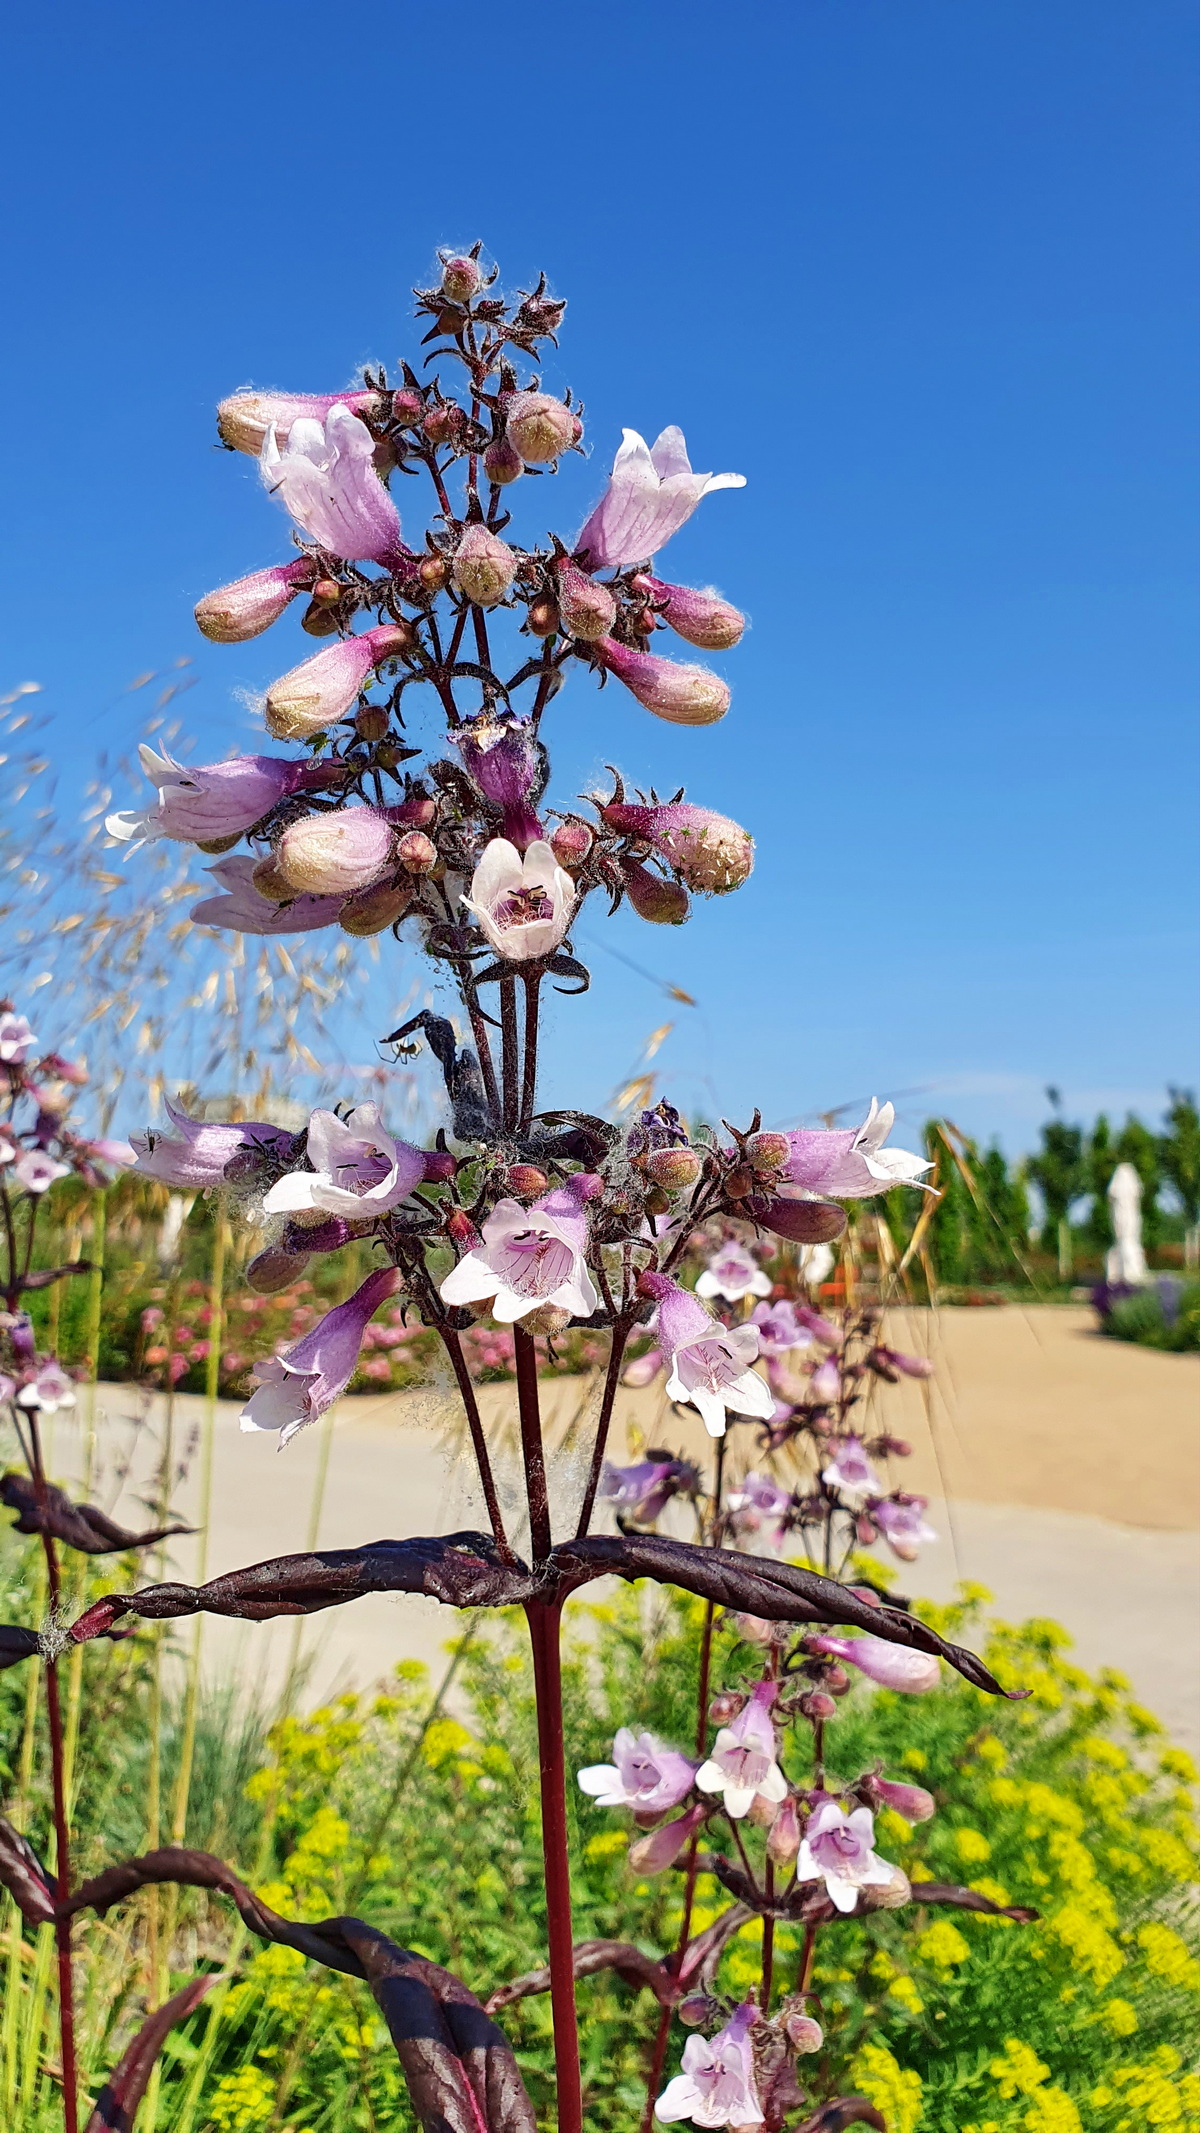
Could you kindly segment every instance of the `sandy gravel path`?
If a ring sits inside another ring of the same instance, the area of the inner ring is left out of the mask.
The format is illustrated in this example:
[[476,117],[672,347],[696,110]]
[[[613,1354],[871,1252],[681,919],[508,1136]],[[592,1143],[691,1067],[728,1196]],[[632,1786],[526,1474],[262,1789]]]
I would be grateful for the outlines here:
[[[913,1445],[903,1484],[928,1494],[940,1538],[904,1578],[907,1589],[944,1598],[961,1577],[987,1584],[1006,1620],[1048,1614],[1068,1626],[1084,1666],[1118,1666],[1181,1742],[1200,1749],[1200,1363],[1100,1339],[1087,1310],[1007,1307],[893,1314],[889,1339],[935,1358],[937,1378],[883,1389],[878,1418]],[[482,1512],[446,1389],[428,1393],[348,1399],[335,1414],[317,1535],[326,1546],[479,1525]],[[207,1575],[307,1545],[322,1449],[321,1431],[307,1432],[281,1455],[270,1438],[240,1434],[235,1407],[221,1402],[216,1416],[213,1513],[207,1544]],[[302,1632],[313,1692],[377,1679],[401,1656],[437,1661],[456,1619],[432,1601],[375,1597],[312,1621]],[[133,1387],[106,1386],[97,1395],[98,1498],[132,1524],[157,1457],[162,1402],[146,1413]],[[207,1666],[236,1667],[250,1693],[269,1702],[285,1678],[296,1641],[292,1623],[242,1625],[208,1620],[203,1630]],[[596,1391],[580,1380],[548,1386],[557,1441],[552,1481],[563,1519],[578,1500]],[[618,1457],[638,1436],[704,1455],[708,1443],[694,1415],[671,1411],[657,1388],[621,1395],[612,1448]],[[519,1500],[508,1387],[485,1389],[489,1436],[498,1442],[501,1483],[516,1530]],[[64,1476],[80,1473],[86,1417],[58,1417],[52,1464]],[[185,1448],[198,1437],[203,1402],[179,1399],[175,1432]],[[199,1567],[196,1541],[174,1543],[168,1574],[192,1581]],[[178,1500],[183,1515],[197,1511],[198,1463],[194,1455]],[[748,1432],[742,1432],[738,1455],[749,1458]]]

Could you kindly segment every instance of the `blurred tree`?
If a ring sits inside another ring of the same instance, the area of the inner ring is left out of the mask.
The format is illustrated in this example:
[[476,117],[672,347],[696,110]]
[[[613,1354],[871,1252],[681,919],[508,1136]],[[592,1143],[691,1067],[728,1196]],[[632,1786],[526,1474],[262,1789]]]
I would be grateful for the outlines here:
[[1113,1243],[1113,1233],[1107,1199],[1108,1188],[1119,1158],[1107,1115],[1100,1112],[1093,1124],[1086,1151],[1087,1187],[1093,1195],[1086,1225],[1089,1242],[1096,1252],[1105,1253]]
[[1200,1221],[1200,1119],[1193,1092],[1170,1088],[1166,1121],[1168,1129],[1159,1140],[1159,1157],[1162,1173],[1179,1198],[1187,1227],[1194,1228]]
[[1072,1270],[1072,1249],[1069,1213],[1072,1202],[1092,1188],[1093,1178],[1085,1153],[1083,1129],[1062,1119],[1059,1091],[1051,1086],[1046,1092],[1054,1114],[1042,1127],[1042,1149],[1028,1160],[1027,1173],[1040,1190],[1045,1214],[1044,1239],[1057,1247],[1060,1277],[1068,1279]]

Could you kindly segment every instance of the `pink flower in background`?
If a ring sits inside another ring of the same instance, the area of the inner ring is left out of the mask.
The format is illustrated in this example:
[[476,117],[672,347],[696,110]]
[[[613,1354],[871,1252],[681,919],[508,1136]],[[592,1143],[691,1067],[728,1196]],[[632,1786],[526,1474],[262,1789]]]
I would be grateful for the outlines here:
[[821,1479],[831,1488],[838,1488],[851,1493],[878,1491],[881,1484],[867,1457],[861,1441],[857,1436],[851,1435],[839,1440],[829,1464],[824,1468]]
[[284,1129],[262,1122],[212,1123],[191,1119],[168,1100],[166,1110],[177,1132],[176,1137],[152,1129],[131,1139],[139,1173],[174,1187],[204,1189],[222,1182],[229,1161],[243,1149],[266,1147],[292,1141],[293,1136]]
[[904,1562],[917,1561],[921,1544],[938,1539],[937,1531],[926,1523],[923,1516],[928,1499],[918,1496],[901,1496],[871,1502],[869,1508],[870,1516],[897,1557]]
[[402,1276],[397,1268],[387,1267],[374,1271],[349,1299],[326,1314],[312,1330],[277,1357],[255,1365],[254,1373],[260,1384],[242,1411],[242,1431],[279,1431],[281,1449],[302,1428],[316,1421],[347,1387],[357,1363],[365,1327],[379,1305],[402,1286]]
[[693,1491],[699,1484],[699,1475],[696,1468],[686,1461],[670,1460],[648,1460],[622,1468],[605,1463],[602,1474],[600,1494],[618,1512],[638,1523],[650,1524],[676,1494]]
[[586,1767],[578,1772],[579,1787],[603,1807],[630,1807],[642,1815],[654,1815],[678,1806],[692,1789],[697,1763],[681,1752],[665,1746],[647,1731],[636,1735],[629,1728],[620,1728],[613,1742],[613,1764]]
[[466,1254],[439,1285],[444,1301],[457,1305],[490,1301],[491,1316],[508,1325],[546,1304],[567,1310],[572,1316],[587,1319],[598,1308],[598,1298],[585,1263],[589,1232],[583,1205],[598,1189],[599,1181],[587,1173],[578,1173],[525,1209],[512,1199],[500,1200],[483,1225],[481,1245]]
[[711,1756],[696,1773],[695,1783],[704,1792],[723,1795],[725,1810],[732,1819],[744,1818],[756,1797],[778,1805],[787,1795],[787,1782],[778,1764],[778,1738],[770,1712],[778,1692],[778,1682],[766,1681],[758,1683],[748,1703],[730,1725],[719,1730]]
[[17,1066],[24,1064],[31,1048],[36,1044],[37,1040],[29,1022],[24,1016],[11,1012],[5,1012],[0,1017],[0,1063]]
[[139,757],[144,774],[158,789],[158,800],[145,810],[114,813],[105,819],[109,835],[119,840],[143,842],[162,837],[192,842],[209,842],[243,833],[304,783],[307,767],[303,762],[259,756],[237,757],[208,766],[184,767],[144,743],[139,745]]
[[282,451],[274,423],[266,430],[260,454],[260,470],[265,486],[278,496],[293,519],[317,545],[340,559],[396,563],[403,554],[398,510],[374,468],[374,442],[367,427],[344,402],[336,402],[322,420],[302,415],[291,422]]
[[585,523],[574,546],[578,554],[586,550],[591,570],[618,567],[649,559],[681,528],[707,493],[745,486],[745,477],[735,474],[697,474],[692,471],[682,431],[673,425],[662,431],[651,448],[638,432],[625,428],[605,493]]
[[811,1374],[810,1387],[813,1398],[824,1404],[832,1403],[839,1398],[841,1391],[841,1378],[837,1364],[832,1357],[826,1357]]
[[894,1122],[894,1107],[889,1103],[880,1107],[873,1098],[867,1120],[854,1130],[807,1129],[790,1133],[791,1154],[782,1174],[785,1180],[806,1192],[832,1198],[870,1197],[887,1191],[899,1184],[920,1184],[923,1173],[932,1167],[930,1162],[906,1151],[883,1147]]
[[38,1409],[47,1414],[76,1405],[75,1385],[55,1357],[49,1357],[38,1364],[32,1378],[23,1385],[17,1396],[16,1404],[26,1409]]
[[808,1820],[795,1867],[797,1881],[824,1880],[827,1893],[839,1911],[847,1914],[856,1908],[861,1888],[887,1885],[895,1879],[897,1870],[874,1854],[874,1819],[869,1809],[858,1807],[848,1815],[833,1800],[825,1799],[814,1810]]
[[193,907],[189,915],[193,923],[253,935],[290,935],[334,925],[345,900],[344,896],[318,896],[299,894],[285,905],[265,898],[254,885],[253,874],[257,861],[249,855],[229,856],[208,870],[217,880],[223,893],[206,898]]
[[658,1338],[671,1359],[671,1372],[666,1389],[668,1397],[697,1407],[711,1436],[724,1435],[726,1410],[767,1420],[775,1404],[767,1382],[751,1367],[759,1352],[758,1330],[748,1324],[726,1329],[707,1312],[698,1298],[661,1274],[647,1273],[641,1277],[641,1293],[654,1296],[658,1305]]
[[772,1283],[755,1258],[738,1242],[730,1242],[722,1246],[706,1266],[697,1280],[695,1294],[705,1298],[721,1298],[731,1303],[741,1302],[747,1295],[769,1296]]
[[131,1142],[107,1138],[86,1141],[82,1144],[86,1153],[97,1161],[113,1167],[133,1168],[139,1160]]
[[760,2016],[752,2001],[745,2001],[735,2012],[729,2023],[709,2041],[696,2034],[689,2037],[682,2053],[682,2072],[673,2078],[655,2104],[656,2117],[666,2124],[688,2119],[700,2128],[738,2127],[760,2125],[764,2118],[755,2080],[749,2031]]
[[477,919],[492,947],[507,960],[528,962],[552,954],[566,935],[575,906],[576,892],[572,877],[558,865],[550,844],[541,839],[530,843],[523,856],[505,837],[490,840],[471,881],[470,893],[462,895],[461,902]]
[[13,1164],[12,1176],[15,1183],[28,1193],[37,1196],[46,1191],[56,1180],[69,1174],[70,1166],[56,1161],[42,1150],[34,1148],[23,1152]]
[[777,1302],[761,1302],[754,1307],[750,1322],[758,1329],[761,1352],[767,1356],[779,1356],[792,1349],[811,1346],[813,1339],[811,1331],[800,1323],[795,1308],[787,1299]]
[[940,1679],[937,1657],[866,1634],[850,1640],[818,1633],[807,1640],[810,1648],[854,1666],[879,1686],[906,1693],[925,1693],[937,1687]]
[[622,1373],[621,1384],[631,1388],[641,1388],[651,1384],[663,1369],[665,1360],[661,1349],[653,1347],[626,1364]]
[[928,1378],[935,1374],[935,1366],[930,1358],[909,1355],[877,1343],[866,1358],[868,1364],[874,1368],[915,1378]]
[[784,1536],[786,1519],[792,1505],[791,1494],[774,1483],[769,1477],[749,1472],[739,1485],[729,1491],[727,1500],[738,1534],[761,1533],[769,1546],[779,1548]]
[[296,1170],[279,1179],[266,1194],[262,1208],[267,1215],[315,1208],[362,1221],[397,1206],[424,1177],[425,1153],[395,1139],[382,1128],[376,1103],[360,1104],[344,1121],[328,1110],[313,1111],[308,1128],[307,1151],[312,1171]]
[[[808,1304],[796,1305],[796,1315],[798,1322],[826,1346],[835,1347],[840,1344],[841,1336],[838,1328],[818,1311]],[[823,1247],[814,1247],[817,1251]]]

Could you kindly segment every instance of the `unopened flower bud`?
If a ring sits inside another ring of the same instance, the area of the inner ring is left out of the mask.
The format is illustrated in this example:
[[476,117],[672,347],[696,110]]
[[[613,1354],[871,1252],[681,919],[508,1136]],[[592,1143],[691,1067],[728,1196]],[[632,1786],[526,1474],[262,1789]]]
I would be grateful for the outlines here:
[[790,1794],[782,1803],[768,1836],[766,1846],[767,1855],[775,1865],[785,1867],[791,1864],[798,1854],[801,1840],[799,1817],[795,1796]]
[[395,856],[399,864],[411,874],[419,876],[427,874],[435,867],[438,859],[437,848],[429,837],[419,830],[410,830],[400,837],[395,848]]
[[573,819],[557,825],[550,839],[551,847],[559,864],[568,869],[574,870],[582,865],[590,855],[594,842],[594,834],[587,823]]
[[[712,810],[683,801],[649,805],[615,800],[601,810],[607,826],[646,841],[672,866],[691,890],[705,894],[726,894],[742,885],[753,869],[753,840],[739,824]],[[765,1136],[785,1143],[785,1163],[792,1151],[785,1135]]]
[[636,861],[624,857],[620,864],[629,902],[638,915],[649,922],[665,924],[683,924],[689,915],[689,901],[687,892],[679,883],[666,880],[651,872]]
[[849,1640],[818,1633],[806,1639],[808,1649],[831,1655],[856,1668],[879,1686],[907,1693],[925,1693],[937,1687],[940,1680],[937,1656],[866,1634]]
[[424,1183],[444,1183],[454,1178],[459,1167],[458,1159],[448,1150],[434,1149],[425,1153]]
[[487,447],[483,455],[483,470],[488,479],[498,485],[506,485],[518,479],[524,473],[524,462],[507,436],[495,440]]
[[427,439],[436,446],[456,443],[466,426],[466,418],[463,410],[454,403],[438,403],[429,409],[423,417],[422,428]]
[[420,422],[424,414],[424,402],[420,393],[410,389],[402,389],[394,393],[392,403],[392,421],[400,427],[410,427]]
[[786,1134],[770,1132],[760,1132],[749,1137],[745,1145],[744,1153],[753,1170],[760,1176],[774,1176],[783,1169],[790,1157],[790,1143]]
[[268,1247],[253,1257],[246,1266],[244,1278],[252,1290],[259,1294],[267,1295],[277,1293],[299,1279],[308,1263],[311,1254],[305,1253],[295,1254]]
[[791,2009],[782,2016],[782,2027],[793,2052],[798,2055],[814,2053],[822,2048],[824,2035],[821,2025],[812,2017],[797,2009]]
[[702,726],[720,719],[729,708],[730,690],[720,677],[699,666],[683,666],[624,645],[609,637],[603,637],[594,644],[595,655],[606,669],[617,676],[645,708],[673,723]]
[[529,629],[536,636],[545,638],[554,634],[560,628],[560,619],[557,606],[553,600],[543,597],[532,602],[529,607],[527,617]]
[[[446,1218],[446,1230],[451,1239],[462,1253],[478,1249],[481,1241],[474,1225],[465,1211],[460,1208],[453,1208]],[[485,1304],[483,1315],[487,1315],[488,1304]]]
[[436,592],[446,585],[450,575],[450,566],[446,559],[439,555],[428,555],[421,562],[417,575],[427,591]]
[[325,577],[317,580],[311,587],[311,599],[320,606],[336,607],[342,598],[343,589],[336,579]]
[[534,1199],[547,1190],[548,1179],[545,1173],[534,1165],[526,1164],[512,1164],[502,1171],[498,1181],[505,1193],[519,1200]]
[[382,883],[351,895],[342,906],[338,916],[338,923],[343,930],[356,937],[367,937],[386,931],[405,915],[411,901],[411,891],[391,883]]
[[865,1796],[892,1809],[910,1824],[919,1824],[931,1819],[936,1812],[936,1800],[926,1789],[900,1782],[886,1780],[872,1774],[860,1781],[859,1788]]
[[276,903],[292,902],[297,893],[296,888],[281,871],[273,853],[256,863],[251,878],[254,887],[260,895]]
[[912,1448],[910,1442],[888,1434],[884,1434],[870,1440],[866,1448],[873,1456],[906,1458],[911,1456]]
[[548,1303],[544,1303],[532,1311],[525,1314],[523,1320],[524,1329],[532,1335],[542,1335],[551,1339],[564,1330],[570,1322],[571,1312]]
[[708,1812],[707,1806],[698,1804],[676,1819],[635,1840],[628,1852],[629,1865],[638,1873],[651,1874],[663,1871],[675,1863],[705,1819]]
[[694,1149],[687,1147],[666,1147],[652,1150],[645,1158],[645,1170],[656,1184],[668,1191],[682,1191],[695,1184],[702,1170],[702,1159]]
[[313,814],[291,824],[283,833],[275,855],[278,868],[297,892],[320,895],[349,895],[374,883],[392,862],[394,830],[387,818],[370,807],[351,807],[324,814]]
[[293,422],[301,417],[324,423],[334,404],[340,404],[365,417],[373,417],[381,411],[379,395],[370,389],[330,395],[246,392],[231,396],[218,405],[217,424],[222,441],[232,448],[259,458],[268,430],[273,427],[280,447],[285,443]]
[[477,294],[483,283],[483,272],[476,258],[469,255],[457,255],[444,262],[441,280],[441,288],[446,297],[455,304],[466,304]]
[[863,1548],[870,1548],[878,1538],[878,1529],[868,1514],[860,1512],[855,1520],[855,1535],[858,1545]]
[[833,1698],[822,1691],[815,1690],[801,1697],[798,1707],[800,1714],[811,1722],[825,1722],[837,1716],[837,1707]]
[[759,1791],[754,1796],[748,1810],[748,1818],[751,1823],[765,1832],[769,1832],[773,1827],[779,1813],[779,1806]]
[[847,1693],[851,1685],[849,1676],[841,1666],[832,1665],[822,1675],[822,1686],[831,1696],[838,1697]]
[[299,591],[312,580],[313,563],[306,555],[284,565],[275,566],[251,574],[204,596],[194,609],[195,619],[202,633],[213,642],[245,642],[263,632],[283,613]]
[[481,607],[491,608],[504,599],[512,584],[516,571],[517,558],[510,547],[481,523],[473,523],[466,528],[454,558],[453,575],[455,584],[466,597]]
[[733,1691],[718,1692],[709,1702],[708,1715],[711,1724],[720,1727],[727,1726],[744,1708],[748,1699],[744,1693]]
[[382,626],[344,640],[309,659],[272,683],[265,697],[265,719],[269,731],[279,739],[305,740],[339,720],[350,710],[374,669],[403,649],[406,639],[398,628]]
[[616,600],[610,588],[587,574],[567,557],[559,562],[555,573],[558,590],[558,603],[563,625],[572,636],[590,642],[607,636],[616,620]]
[[377,743],[385,737],[389,729],[390,715],[386,707],[379,704],[370,703],[359,706],[355,716],[355,730],[360,738],[370,743]]
[[724,1188],[728,1197],[735,1200],[745,1198],[754,1188],[754,1176],[748,1165],[742,1163],[728,1173],[724,1181]]
[[440,334],[451,336],[458,335],[465,323],[465,315],[462,309],[456,305],[446,304],[439,313],[437,320],[437,329]]
[[339,631],[338,615],[332,610],[311,600],[301,617],[301,626],[305,633],[318,638],[337,636]]
[[241,832],[226,836],[208,839],[196,839],[196,846],[198,850],[211,855],[220,855],[232,850],[240,841]]
[[893,1866],[891,1879],[885,1884],[869,1884],[860,1890],[860,1900],[865,1910],[891,1909],[903,1907],[913,1900],[913,1890],[908,1877],[897,1867]]
[[739,642],[745,627],[745,616],[710,588],[701,591],[666,583],[648,574],[640,574],[634,581],[636,590],[650,593],[663,617],[677,634],[696,647],[712,651],[729,650]]
[[676,2010],[679,2020],[686,2026],[694,2028],[702,2026],[715,2019],[721,2011],[720,2003],[702,1992],[689,1993],[679,2004]]
[[578,434],[577,419],[562,402],[547,394],[522,391],[512,396],[507,405],[506,414],[507,434],[522,460],[534,464],[552,461],[575,442]]

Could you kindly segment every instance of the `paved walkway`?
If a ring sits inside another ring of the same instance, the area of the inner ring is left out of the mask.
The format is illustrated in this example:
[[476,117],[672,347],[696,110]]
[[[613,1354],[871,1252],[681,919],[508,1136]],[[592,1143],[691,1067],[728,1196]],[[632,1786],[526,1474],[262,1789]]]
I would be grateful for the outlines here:
[[[939,1539],[904,1576],[906,1589],[946,1598],[960,1577],[988,1585],[1005,1620],[1047,1614],[1068,1626],[1082,1665],[1116,1665],[1183,1744],[1200,1750],[1200,1362],[1101,1339],[1087,1310],[1007,1307],[894,1313],[888,1332],[893,1345],[933,1355],[937,1377],[877,1389],[878,1421],[913,1444],[903,1484],[928,1494]],[[449,1387],[416,1394],[354,1398],[336,1410],[323,1495],[316,1507],[323,1431],[306,1432],[280,1455],[272,1437],[241,1435],[235,1406],[220,1403],[215,1424],[213,1509],[205,1554],[207,1575],[306,1546],[318,1507],[317,1538],[330,1546],[482,1524],[482,1512]],[[314,1691],[377,1679],[401,1656],[437,1660],[456,1618],[432,1601],[374,1596],[304,1625],[303,1644]],[[98,1389],[98,1501],[134,1525],[158,1455],[162,1401],[148,1411],[133,1387]],[[296,1646],[293,1622],[245,1625],[206,1619],[205,1652],[213,1669],[236,1665],[252,1694],[276,1696]],[[564,1523],[580,1493],[597,1391],[574,1379],[547,1386],[556,1441],[551,1480]],[[705,1455],[709,1442],[691,1413],[673,1412],[655,1389],[621,1395],[612,1449],[620,1457],[630,1433]],[[517,1456],[509,1387],[485,1388],[483,1402],[513,1530],[520,1513]],[[197,1515],[201,1400],[176,1401],[176,1440],[190,1464],[177,1498],[181,1515]],[[66,1476],[80,1473],[86,1415],[58,1417],[51,1464]],[[201,1570],[199,1542],[174,1542],[167,1574],[193,1581]]]

